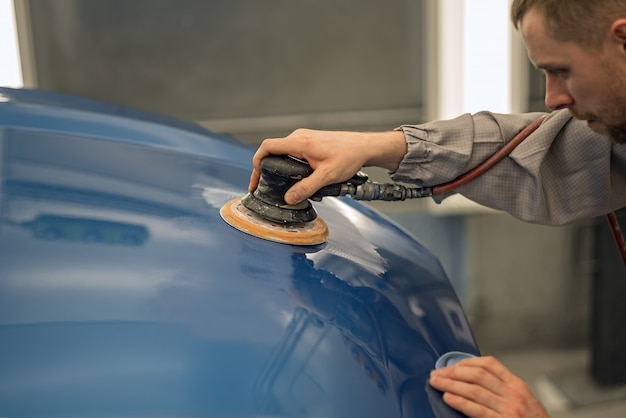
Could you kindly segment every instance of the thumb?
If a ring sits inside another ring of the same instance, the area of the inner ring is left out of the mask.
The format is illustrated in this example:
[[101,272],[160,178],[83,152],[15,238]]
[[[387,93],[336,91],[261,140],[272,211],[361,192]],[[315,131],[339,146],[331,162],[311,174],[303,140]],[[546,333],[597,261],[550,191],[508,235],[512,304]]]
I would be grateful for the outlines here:
[[255,168],[252,172],[250,178],[248,189],[248,191],[252,192],[253,191],[258,187],[260,178],[260,171]]
[[291,205],[299,203],[310,197],[318,190],[326,184],[318,179],[314,171],[310,176],[303,179],[294,184],[285,194],[284,199],[286,203]]

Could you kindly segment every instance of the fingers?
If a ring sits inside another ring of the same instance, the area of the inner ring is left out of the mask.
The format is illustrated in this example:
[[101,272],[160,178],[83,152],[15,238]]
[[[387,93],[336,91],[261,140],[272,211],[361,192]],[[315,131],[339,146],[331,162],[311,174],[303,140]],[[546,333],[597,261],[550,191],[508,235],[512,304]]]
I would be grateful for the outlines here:
[[298,129],[287,137],[265,139],[253,157],[253,169],[249,184],[249,190],[253,191],[258,185],[261,172],[261,161],[270,154],[279,155],[287,154],[307,161],[315,171],[311,175],[298,182],[286,193],[284,198],[286,203],[291,204],[299,203],[312,195],[323,186],[345,180],[353,176],[362,167],[363,157],[359,150],[363,142],[352,133],[344,132],[317,131],[302,129]]
[[481,364],[467,364],[466,360],[453,366],[433,371],[431,375],[430,384],[437,389],[444,392],[444,401],[452,407],[461,411],[469,416],[493,416],[500,406],[502,394],[503,382],[495,375],[491,373]]
[[[294,138],[298,131],[294,131],[290,136],[283,138],[270,138],[263,141],[257,150],[253,157],[253,170],[251,174],[248,190],[251,192],[255,190],[259,183],[261,172],[261,161],[266,157],[273,154],[276,155],[283,155],[288,154],[301,159],[308,160],[299,149],[306,149],[307,145],[303,143],[303,137]],[[303,196],[301,200],[302,200],[310,196]]]
[[[511,372],[500,362],[494,356],[485,356],[481,357],[467,358],[456,364],[461,365],[466,368],[472,368],[477,373],[470,376],[475,379],[479,376],[478,379],[483,378],[487,374],[496,378],[501,382],[504,383],[517,379],[517,377]],[[443,368],[445,369],[439,369],[444,373],[449,373],[452,368]]]
[[[263,159],[269,155],[283,155],[287,154],[308,161],[312,153],[325,144],[315,140],[321,133],[324,137],[330,134],[325,134],[321,131],[315,131],[304,129],[297,129],[288,136],[281,138],[270,138],[263,141],[257,150],[253,158],[253,164],[256,169],[260,169],[260,164]],[[322,148],[321,152],[325,151]]]
[[433,371],[434,376],[448,379],[454,383],[480,384],[481,387],[484,387],[494,393],[501,394],[501,388],[506,382],[499,377],[502,372],[498,370],[498,366],[492,363],[498,361],[489,357],[480,357],[473,359],[467,359],[460,362],[454,366],[448,367]]
[[497,412],[485,406],[484,404],[473,401],[461,396],[449,392],[445,392],[443,398],[444,402],[452,408],[463,413],[465,415],[471,418],[492,418],[500,417]]
[[260,178],[260,170],[254,169],[252,171],[249,183],[248,190],[249,192],[253,192],[258,186]]
[[464,360],[453,366],[432,371],[430,384],[437,389],[444,392],[444,401],[450,406],[471,417],[548,417],[547,412],[535,397],[527,384],[513,374],[503,365],[493,357],[479,357]]
[[298,181],[285,193],[284,197],[285,203],[293,205],[305,200],[310,197],[323,187],[329,184],[341,181],[343,178],[338,178],[336,174],[333,173],[329,174],[324,170],[324,166],[319,167],[313,171],[311,175]]

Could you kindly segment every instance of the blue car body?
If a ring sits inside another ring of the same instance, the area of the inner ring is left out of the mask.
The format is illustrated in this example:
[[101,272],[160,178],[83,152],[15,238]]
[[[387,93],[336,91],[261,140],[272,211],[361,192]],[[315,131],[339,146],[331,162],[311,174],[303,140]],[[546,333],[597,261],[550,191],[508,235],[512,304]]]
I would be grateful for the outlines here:
[[415,239],[375,211],[349,198],[326,198],[314,206],[331,231],[327,243],[314,246],[295,246],[275,243],[244,234],[225,223],[218,213],[224,203],[246,192],[254,149],[228,136],[211,132],[198,126],[133,109],[43,91],[2,88],[0,96],[0,417],[428,417],[456,416],[426,382],[439,356],[452,351],[480,354],[463,311],[439,261]]

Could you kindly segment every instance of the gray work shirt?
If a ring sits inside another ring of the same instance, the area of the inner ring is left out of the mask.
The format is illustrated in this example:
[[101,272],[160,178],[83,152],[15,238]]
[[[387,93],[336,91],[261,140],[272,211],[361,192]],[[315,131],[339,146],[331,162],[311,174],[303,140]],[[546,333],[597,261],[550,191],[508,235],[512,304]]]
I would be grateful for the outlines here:
[[[604,214],[626,206],[626,144],[616,144],[604,136],[595,133],[588,128],[586,122],[573,119],[568,110],[553,111],[539,128],[513,150],[510,155],[484,174],[455,191],[474,201],[491,208],[505,211],[524,221],[553,225],[559,225]],[[393,181],[415,184],[419,186],[435,186],[449,181],[473,168],[492,154],[542,113],[509,115],[482,112],[472,115],[466,114],[452,120],[431,122],[420,125],[404,125],[398,128],[404,132],[408,150],[397,171],[391,174]],[[435,197],[440,202],[445,196]]]

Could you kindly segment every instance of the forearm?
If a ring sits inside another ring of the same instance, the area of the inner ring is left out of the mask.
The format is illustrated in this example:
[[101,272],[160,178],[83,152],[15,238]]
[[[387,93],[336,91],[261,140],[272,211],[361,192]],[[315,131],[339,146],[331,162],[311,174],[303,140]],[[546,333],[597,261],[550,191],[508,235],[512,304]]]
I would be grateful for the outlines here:
[[434,121],[419,125],[403,125],[399,128],[403,131],[407,145],[407,152],[402,160],[399,168],[393,175],[395,181],[417,182],[429,186],[445,183],[472,169],[502,147],[504,143],[541,115],[540,113],[535,113],[520,115],[501,115],[488,112],[482,112],[475,114],[465,114],[450,120]]
[[[626,204],[626,196],[618,191],[626,189],[626,150],[623,145],[613,147],[607,139],[591,132],[583,122],[573,121],[569,112],[554,112],[544,123],[506,158],[486,173],[455,191],[485,206],[505,211],[525,221],[547,224],[562,224],[585,218],[601,215]],[[473,116],[465,115],[452,121],[436,122],[403,128],[408,146],[408,151],[399,168],[392,176],[394,180],[432,186],[447,182],[466,172],[488,157],[540,114],[516,115],[502,115],[482,113]]]
[[366,133],[367,137],[366,141],[367,145],[363,144],[369,149],[368,154],[369,156],[363,166],[372,166],[384,168],[392,172],[396,172],[407,151],[407,144],[405,140],[404,132],[400,131],[387,131],[389,132],[371,133]]

